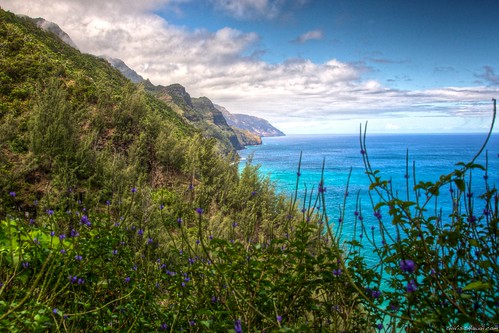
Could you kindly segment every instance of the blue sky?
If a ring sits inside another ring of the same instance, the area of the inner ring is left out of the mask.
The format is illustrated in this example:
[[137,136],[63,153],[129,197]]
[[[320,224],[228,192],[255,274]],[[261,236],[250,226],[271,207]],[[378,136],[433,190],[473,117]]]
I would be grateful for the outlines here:
[[181,83],[193,97],[206,96],[234,113],[252,114],[267,119],[286,133],[356,133],[360,123],[369,122],[370,131],[383,133],[438,132],[485,132],[491,122],[492,99],[499,97],[499,0],[436,0],[432,1],[378,0],[151,0],[136,1],[130,0],[53,0],[48,7],[43,0],[0,0],[0,6],[14,12],[35,17],[41,16],[60,25],[84,52],[120,58],[144,77],[156,84]]

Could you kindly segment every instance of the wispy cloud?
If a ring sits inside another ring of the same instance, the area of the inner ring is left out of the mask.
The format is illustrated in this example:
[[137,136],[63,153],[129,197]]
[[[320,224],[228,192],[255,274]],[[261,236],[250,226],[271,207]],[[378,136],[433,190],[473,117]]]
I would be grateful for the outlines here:
[[311,40],[319,40],[323,38],[324,36],[324,34],[322,30],[313,30],[304,33],[296,38],[292,42],[300,43],[304,43]]
[[371,62],[379,64],[403,64],[411,62],[408,60],[400,60],[387,58],[377,57],[378,58],[372,57],[368,57],[370,58],[365,58],[365,60]]
[[457,73],[457,71],[454,67],[450,66],[438,66],[433,69],[433,71],[435,74],[450,73]]
[[293,5],[296,7],[301,7],[309,1],[307,0],[301,0],[297,1],[293,0],[211,0],[216,9],[224,12],[228,15],[240,20],[261,19],[273,19],[283,14],[288,6]]
[[496,74],[495,69],[491,66],[484,66],[483,68],[483,72],[478,74],[475,74],[475,77],[486,82],[488,84],[494,86],[499,86],[499,74]]

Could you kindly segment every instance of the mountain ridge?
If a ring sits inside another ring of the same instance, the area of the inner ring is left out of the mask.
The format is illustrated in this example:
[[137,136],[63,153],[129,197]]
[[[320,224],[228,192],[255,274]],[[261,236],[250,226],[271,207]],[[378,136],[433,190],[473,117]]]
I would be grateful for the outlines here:
[[[104,59],[126,77],[134,83],[144,85],[145,89],[167,103],[180,115],[186,118],[197,128],[205,132],[206,136],[213,137],[222,142],[226,153],[231,147],[238,151],[248,145],[261,145],[261,137],[270,136],[281,136],[286,135],[262,118],[241,114],[232,114],[225,107],[215,104],[206,97],[192,98],[183,86],[175,83],[167,86],[155,85],[145,79],[120,59],[102,55],[98,57]],[[56,23],[48,21],[42,18],[32,18],[25,16],[43,30],[53,34],[62,41],[75,49],[79,50],[68,34],[61,29]],[[192,101],[197,101],[195,106]]]
[[272,125],[265,119],[254,116],[243,114],[238,114],[230,113],[225,107],[215,104],[215,106],[224,116],[230,126],[236,127],[242,130],[245,130],[250,132],[261,137],[270,137],[285,136],[285,133],[284,133]]

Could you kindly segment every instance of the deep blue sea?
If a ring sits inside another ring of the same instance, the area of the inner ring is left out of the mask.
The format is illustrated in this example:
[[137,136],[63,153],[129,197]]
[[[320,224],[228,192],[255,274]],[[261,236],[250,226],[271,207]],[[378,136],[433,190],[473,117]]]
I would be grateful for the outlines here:
[[[253,146],[239,152],[242,159],[240,167],[252,156],[252,164],[259,165],[261,173],[271,178],[276,183],[276,189],[290,196],[294,193],[297,177],[297,170],[300,153],[303,152],[298,197],[303,195],[305,188],[317,190],[321,175],[323,159],[325,160],[324,181],[326,189],[326,206],[330,223],[337,225],[342,209],[346,211],[340,237],[345,240],[362,233],[361,227],[353,224],[357,193],[361,201],[362,213],[369,230],[370,224],[377,229],[377,224],[368,194],[369,182],[365,172],[358,135],[290,135],[285,137],[263,138],[263,145]],[[406,153],[408,152],[410,183],[411,188],[414,182],[413,171],[414,160],[416,181],[437,181],[441,175],[451,173],[456,167],[456,162],[469,162],[479,150],[486,138],[486,134],[444,134],[404,135],[383,135],[369,134],[366,139],[367,151],[373,169],[380,170],[380,175],[386,180],[391,179],[394,188],[405,198],[406,188]],[[494,133],[487,144],[488,162],[484,151],[475,162],[483,165],[488,164],[488,184],[499,186],[499,136]],[[476,196],[482,193],[484,186],[484,173],[474,172],[472,190]],[[444,207],[447,200],[451,199],[448,191],[439,196],[439,204]],[[343,207],[343,201],[350,169],[352,170],[348,191],[347,204]],[[368,258],[365,259],[377,262],[377,258]]]

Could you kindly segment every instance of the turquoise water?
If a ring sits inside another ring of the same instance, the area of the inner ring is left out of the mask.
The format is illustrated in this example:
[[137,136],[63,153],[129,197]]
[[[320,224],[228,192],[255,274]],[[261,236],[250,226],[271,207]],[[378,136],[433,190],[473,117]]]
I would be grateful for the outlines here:
[[[253,164],[260,165],[261,172],[275,181],[277,190],[291,196],[295,190],[300,152],[303,153],[298,196],[303,195],[305,188],[317,190],[321,176],[323,159],[325,160],[324,181],[327,209],[330,223],[336,228],[343,209],[345,213],[341,233],[342,240],[351,239],[355,232],[358,237],[362,232],[359,225],[354,225],[357,193],[361,201],[362,214],[370,235],[372,226],[376,238],[376,229],[379,225],[373,215],[374,211],[368,195],[369,182],[365,172],[360,146],[359,137],[355,135],[294,135],[285,137],[263,138],[263,145],[249,147],[239,153],[242,158],[241,167],[245,165],[245,160],[251,155]],[[366,141],[368,154],[373,169],[379,170],[382,178],[391,180],[394,187],[404,199],[406,191],[406,152],[409,154],[410,187],[414,184],[413,161],[415,161],[416,181],[437,181],[441,175],[453,172],[456,162],[469,162],[477,153],[486,138],[486,134],[426,134],[424,135],[368,135]],[[487,144],[489,185],[499,185],[499,136],[493,135]],[[482,193],[484,186],[483,173],[473,173],[473,192],[477,195]],[[439,205],[451,208],[450,193],[443,193],[439,198]],[[346,207],[343,204],[347,181],[351,168],[351,174]],[[366,251],[366,259],[374,263],[378,260],[371,251]],[[475,162],[486,165],[485,152]],[[385,211],[382,216],[388,216]]]

